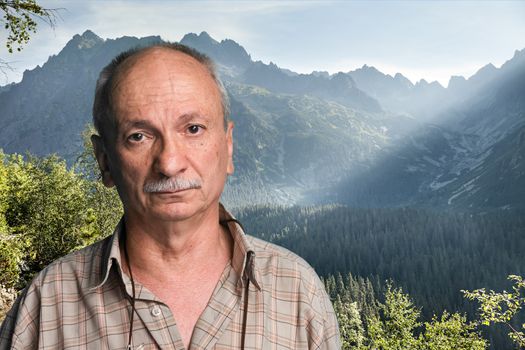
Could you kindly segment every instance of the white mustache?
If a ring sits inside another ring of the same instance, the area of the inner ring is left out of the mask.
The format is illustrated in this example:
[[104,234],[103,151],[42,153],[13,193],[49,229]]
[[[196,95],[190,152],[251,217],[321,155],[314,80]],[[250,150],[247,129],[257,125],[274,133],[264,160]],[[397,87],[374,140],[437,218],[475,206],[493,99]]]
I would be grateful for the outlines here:
[[148,193],[163,192],[173,192],[190,189],[196,189],[201,187],[201,181],[194,179],[187,179],[175,177],[172,177],[164,179],[149,182],[145,184],[143,188],[144,192]]

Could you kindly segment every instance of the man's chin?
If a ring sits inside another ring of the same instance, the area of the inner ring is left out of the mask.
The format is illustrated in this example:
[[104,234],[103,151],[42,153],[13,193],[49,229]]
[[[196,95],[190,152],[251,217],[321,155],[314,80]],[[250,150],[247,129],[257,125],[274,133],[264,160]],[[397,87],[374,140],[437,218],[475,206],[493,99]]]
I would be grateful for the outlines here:
[[151,217],[158,220],[175,222],[180,221],[185,221],[194,217],[196,217],[199,213],[203,211],[201,207],[199,207],[194,204],[187,203],[183,202],[173,203],[157,206],[151,207]]

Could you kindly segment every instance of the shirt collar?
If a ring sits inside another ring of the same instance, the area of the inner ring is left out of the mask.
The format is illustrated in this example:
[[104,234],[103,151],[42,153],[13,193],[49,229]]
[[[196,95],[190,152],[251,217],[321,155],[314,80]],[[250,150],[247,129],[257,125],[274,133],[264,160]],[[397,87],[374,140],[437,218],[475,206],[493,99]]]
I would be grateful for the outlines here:
[[239,221],[234,218],[232,214],[227,211],[221,203],[220,205],[219,218],[221,224],[226,225],[234,241],[233,251],[231,264],[238,277],[239,276],[243,276],[238,281],[238,285],[243,286],[247,277],[260,291],[261,289],[260,284],[261,280],[255,261],[255,252],[242,227]]
[[97,275],[98,279],[91,284],[92,288],[95,289],[101,287],[108,279],[113,263],[117,269],[120,276],[122,276],[120,249],[119,250],[121,238],[125,231],[124,226],[124,218],[122,217],[116,227],[112,235],[106,240],[103,242],[105,243],[102,248],[102,258],[100,266],[100,271]]
[[[219,220],[222,226],[227,227],[233,239],[234,243],[231,265],[237,276],[242,277],[238,279],[238,286],[243,286],[247,278],[261,291],[260,285],[261,279],[256,265],[255,252],[242,227],[238,221],[226,210],[222,204],[219,204]],[[124,217],[119,222],[114,231],[112,236],[107,240],[102,249],[102,260],[100,266],[99,278],[91,283],[93,289],[101,287],[108,279],[113,264],[115,264],[120,276],[122,276],[120,248],[120,243],[125,230],[124,225]],[[251,259],[248,255],[252,255]]]

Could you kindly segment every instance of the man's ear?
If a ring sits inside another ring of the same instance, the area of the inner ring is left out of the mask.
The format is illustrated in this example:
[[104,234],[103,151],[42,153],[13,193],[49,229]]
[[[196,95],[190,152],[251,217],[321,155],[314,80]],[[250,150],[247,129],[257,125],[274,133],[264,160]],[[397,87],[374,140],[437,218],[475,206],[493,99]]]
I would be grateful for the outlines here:
[[91,140],[93,147],[95,156],[101,173],[101,177],[103,184],[107,187],[113,187],[115,184],[110,173],[109,160],[105,145],[104,144],[102,138],[98,135],[92,135]]
[[230,122],[229,120],[228,125],[226,132],[226,138],[228,150],[228,158],[227,173],[228,175],[232,175],[234,171],[233,156],[233,134],[234,124],[231,120]]

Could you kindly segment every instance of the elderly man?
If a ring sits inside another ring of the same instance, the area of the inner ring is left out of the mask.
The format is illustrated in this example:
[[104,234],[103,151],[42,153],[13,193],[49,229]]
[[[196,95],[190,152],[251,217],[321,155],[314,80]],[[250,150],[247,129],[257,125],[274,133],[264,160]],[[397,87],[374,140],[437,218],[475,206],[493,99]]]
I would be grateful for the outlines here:
[[103,70],[97,83],[93,112],[95,125],[100,136],[94,135],[92,140],[104,184],[116,187],[124,207],[124,216],[113,235],[104,240],[56,261],[41,272],[19,298],[3,324],[0,335],[0,348],[30,348],[53,349],[78,348],[104,349],[336,349],[340,347],[337,323],[331,304],[318,277],[308,264],[289,251],[244,234],[240,224],[218,203],[227,177],[233,170],[233,124],[227,120],[228,98],[209,58],[180,44],[164,44],[129,51],[120,55]]

